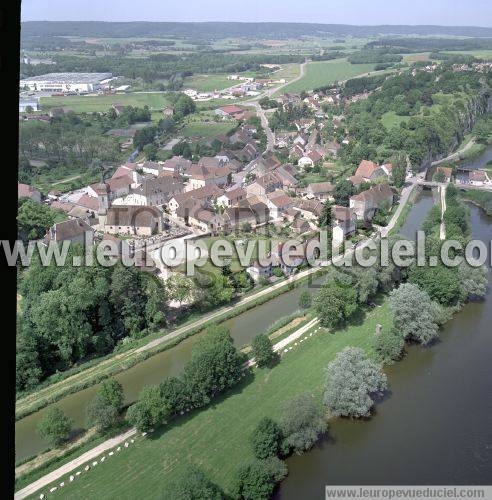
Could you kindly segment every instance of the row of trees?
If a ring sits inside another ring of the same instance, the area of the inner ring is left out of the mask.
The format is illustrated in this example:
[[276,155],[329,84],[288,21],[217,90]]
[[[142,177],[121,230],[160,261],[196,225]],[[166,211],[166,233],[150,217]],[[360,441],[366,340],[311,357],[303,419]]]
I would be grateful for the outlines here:
[[[361,267],[355,263],[350,267],[331,268],[324,284],[314,301],[315,309],[322,325],[332,329],[340,327],[352,320],[360,311],[361,306],[371,303],[375,298],[378,292],[388,292],[397,284],[407,277],[407,270],[396,265],[391,257],[387,265],[381,265],[379,248],[375,253],[376,259],[376,265],[369,267]],[[389,247],[391,249],[400,236],[396,235],[390,238]]]
[[[96,394],[87,407],[87,426],[96,428],[97,432],[104,432],[114,428],[120,423],[120,413],[122,409],[124,401],[123,388],[115,379],[109,379],[102,382]],[[73,431],[73,420],[68,417],[60,408],[55,406],[46,410],[38,425],[37,430],[40,436],[52,447],[59,446],[66,442],[70,437]]]
[[[61,54],[54,54],[52,58],[56,63],[57,72],[110,72],[133,80],[140,79],[147,83],[170,80],[194,74],[221,73],[233,73],[262,70],[261,64],[281,64],[302,62],[304,57],[299,55],[239,54],[208,50],[202,50],[194,53],[178,54],[160,53],[152,54],[149,58],[119,56],[114,54],[95,57],[76,56]],[[21,69],[22,73],[31,76],[41,75],[52,71],[52,66],[42,64],[30,66],[23,65]],[[179,90],[175,84],[173,90]]]
[[170,377],[158,386],[150,386],[143,389],[137,402],[129,408],[126,417],[127,421],[141,431],[147,432],[164,424],[185,411],[205,406],[216,396],[237,383],[242,376],[243,356],[239,354],[234,346],[229,331],[224,326],[212,326],[207,329],[203,337],[194,346],[191,359],[185,366],[183,373],[180,377]]

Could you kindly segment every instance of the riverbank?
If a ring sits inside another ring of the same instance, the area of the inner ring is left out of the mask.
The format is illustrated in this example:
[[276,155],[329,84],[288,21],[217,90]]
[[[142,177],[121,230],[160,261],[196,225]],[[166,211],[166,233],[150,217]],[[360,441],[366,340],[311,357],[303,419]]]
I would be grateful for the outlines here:
[[264,415],[278,419],[285,401],[302,392],[310,392],[320,398],[324,384],[324,367],[340,350],[349,345],[358,345],[372,356],[372,342],[377,323],[383,325],[383,329],[390,329],[392,320],[385,300],[379,307],[368,309],[362,322],[331,334],[324,329],[314,328],[306,333],[308,340],[293,345],[293,350],[283,354],[280,364],[271,369],[257,369],[237,386],[213,402],[211,406],[203,410],[198,410],[157,431],[148,439],[138,440],[127,453],[118,454],[77,478],[74,484],[66,484],[62,494],[59,490],[53,495],[68,494],[74,498],[85,498],[98,495],[105,497],[134,497],[142,495],[146,498],[154,498],[167,479],[188,461],[199,464],[210,478],[230,493],[237,464],[253,456],[249,443],[250,432]]
[[264,303],[269,301],[286,292],[304,284],[306,280],[316,278],[325,272],[325,268],[311,268],[244,298],[231,305],[225,306],[214,312],[210,313],[199,319],[194,319],[164,335],[154,334],[144,338],[128,351],[114,353],[101,360],[94,360],[88,367],[82,366],[75,373],[68,376],[60,381],[43,387],[19,399],[16,403],[16,420],[19,420],[69,395],[89,387],[132,367],[161,352],[170,349],[189,337],[203,330],[210,323],[226,321]]
[[460,195],[463,200],[470,202],[474,204],[484,210],[487,215],[492,216],[492,193],[490,192],[474,190],[467,190],[465,191],[460,191]]
[[[489,484],[492,465],[492,428],[489,423],[492,410],[492,392],[489,387],[492,376],[492,337],[489,332],[492,321],[492,270],[489,266],[489,288],[484,300],[469,303],[441,328],[440,341],[430,347],[408,346],[405,358],[394,365],[385,368],[392,394],[378,402],[376,418],[362,421],[339,419],[330,425],[330,437],[319,442],[310,452],[300,456],[292,456],[287,461],[289,476],[281,483],[274,500],[295,500],[299,498],[321,498],[325,485],[425,484],[430,486],[448,484],[477,485]],[[470,206],[473,237],[489,244],[492,238],[492,218],[474,206]]]

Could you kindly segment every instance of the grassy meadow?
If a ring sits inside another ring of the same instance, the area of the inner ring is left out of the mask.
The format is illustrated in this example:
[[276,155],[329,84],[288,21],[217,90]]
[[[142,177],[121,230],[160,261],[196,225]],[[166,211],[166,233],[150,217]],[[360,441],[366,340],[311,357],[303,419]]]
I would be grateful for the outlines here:
[[376,324],[380,322],[385,330],[391,327],[391,317],[387,301],[380,306],[366,312],[356,324],[334,333],[321,329],[303,342],[284,355],[278,365],[272,369],[255,370],[237,386],[216,400],[206,409],[196,411],[163,428],[147,438],[138,438],[135,443],[80,476],[72,485],[64,477],[66,486],[52,494],[55,498],[92,498],[98,496],[104,498],[159,498],[161,489],[174,472],[188,462],[192,462],[202,468],[207,475],[227,492],[231,492],[237,465],[252,456],[249,440],[251,433],[261,418],[268,416],[279,420],[284,402],[299,394],[308,392],[319,398],[322,394],[324,385],[324,367],[338,352],[347,346],[358,346],[371,353]]
[[351,64],[345,59],[336,59],[328,61],[311,62],[307,64],[304,77],[299,80],[288,85],[282,89],[281,93],[297,93],[309,90],[338,81],[342,81],[374,70],[375,64]]

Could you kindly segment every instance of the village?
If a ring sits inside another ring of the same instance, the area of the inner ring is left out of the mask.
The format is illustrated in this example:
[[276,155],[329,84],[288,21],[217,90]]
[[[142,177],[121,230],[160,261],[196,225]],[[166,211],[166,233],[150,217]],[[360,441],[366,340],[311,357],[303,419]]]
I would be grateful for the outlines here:
[[[301,94],[285,93],[239,105],[233,104],[217,107],[213,112],[215,120],[235,123],[230,133],[200,139],[202,144],[216,151],[215,155],[190,159],[176,154],[164,161],[141,159],[122,164],[108,177],[109,167],[104,171],[101,181],[70,192],[50,191],[46,197],[29,185],[19,184],[19,197],[31,198],[66,214],[68,220],[55,224],[46,234],[44,241],[63,241],[82,242],[89,232],[93,241],[111,238],[121,251],[122,243],[137,251],[145,242],[152,271],[166,279],[170,271],[154,251],[173,241],[232,235],[237,239],[275,236],[285,240],[295,237],[303,241],[314,238],[327,221],[322,209],[326,203],[331,211],[328,222],[333,241],[337,245],[348,239],[355,244],[387,221],[398,203],[399,193],[393,182],[393,165],[389,163],[379,165],[369,160],[362,160],[354,172],[346,169],[330,170],[342,145],[349,143],[350,137],[339,134],[345,117],[334,113],[343,106],[368,97],[368,91],[346,97],[339,85],[333,84],[322,90],[305,92]],[[280,260],[274,277],[275,265],[263,266],[255,259],[246,270],[255,282],[292,274],[306,260],[304,255],[295,267],[282,266]],[[259,82],[252,78],[229,75],[231,81],[243,81],[226,91],[230,96],[248,95],[257,98],[260,89],[273,84],[273,80]],[[456,174],[456,183],[489,187],[491,182],[485,170],[475,170]],[[272,115],[280,113],[299,116],[286,127],[281,124],[276,131],[271,131]],[[452,167],[437,166],[433,180],[449,183],[453,174]],[[349,195],[337,193],[337,185],[349,185]],[[206,99],[211,97],[184,90],[192,99]],[[166,107],[162,112],[164,116],[172,116],[173,108]],[[433,72],[435,66],[425,66],[418,71]],[[248,105],[254,104],[261,120],[255,119],[254,111]],[[114,105],[115,113],[122,113],[125,107]],[[197,138],[173,142],[179,146]],[[405,177],[410,180],[413,175],[409,170]],[[271,252],[281,253],[281,247]],[[459,66],[454,71],[466,70]]]

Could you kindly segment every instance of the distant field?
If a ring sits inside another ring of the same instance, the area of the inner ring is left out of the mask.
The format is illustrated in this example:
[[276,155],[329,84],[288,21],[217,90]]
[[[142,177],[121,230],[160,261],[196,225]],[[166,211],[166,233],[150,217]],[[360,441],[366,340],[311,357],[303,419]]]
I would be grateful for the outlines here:
[[118,453],[102,464],[84,473],[72,484],[65,478],[65,487],[49,496],[55,498],[141,498],[152,499],[161,498],[161,490],[172,475],[189,461],[202,468],[207,476],[230,494],[234,480],[237,465],[252,457],[250,435],[260,419],[266,416],[276,419],[280,418],[284,402],[297,395],[308,392],[320,400],[325,382],[325,367],[345,346],[357,346],[371,353],[376,324],[380,323],[385,331],[391,328],[392,318],[386,300],[381,306],[368,311],[360,324],[351,326],[332,334],[323,329],[285,355],[277,366],[272,369],[256,370],[236,387],[217,399],[207,408],[193,412],[158,431],[147,439],[138,438],[134,444]]
[[287,80],[289,80],[298,76],[300,72],[300,65],[296,63],[292,63],[290,64],[286,64],[282,65],[281,69],[276,71],[272,73],[271,78],[274,80],[278,80],[284,78]]
[[484,50],[460,51],[443,51],[443,53],[448,54],[460,54],[473,56],[479,58],[488,59],[492,59],[492,50],[482,49]]
[[221,90],[233,86],[236,82],[227,79],[227,74],[212,74],[210,75],[198,75],[191,77],[185,79],[184,86],[202,92],[209,92],[215,90]]
[[382,115],[381,120],[383,124],[386,129],[389,129],[395,126],[399,126],[400,123],[408,121],[411,118],[408,116],[404,116],[398,115],[393,111],[388,111]]
[[423,53],[419,53],[407,54],[403,57],[403,61],[411,63],[421,61],[429,61],[429,52],[425,52]]
[[226,133],[236,126],[236,122],[224,122],[220,123],[212,122],[193,122],[188,124],[180,131],[180,135],[187,137],[199,136],[207,138],[213,137],[222,134]]
[[161,109],[170,104],[164,93],[155,92],[153,93],[135,93],[87,96],[41,97],[40,102],[43,110],[48,110],[54,107],[67,107],[75,112],[93,112],[106,111],[114,104],[142,107],[146,105],[153,109]]
[[305,76],[300,80],[288,85],[282,89],[282,93],[288,92],[296,93],[313,89],[337,81],[345,80],[374,70],[375,64],[359,64],[355,65],[351,64],[345,59],[337,59],[332,61],[312,62],[307,64]]

